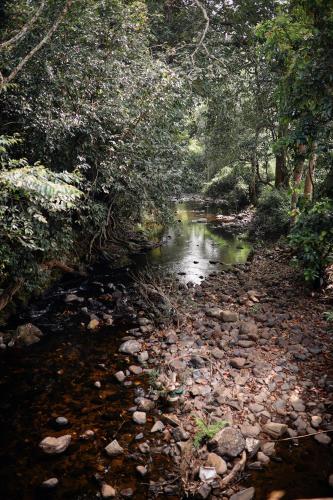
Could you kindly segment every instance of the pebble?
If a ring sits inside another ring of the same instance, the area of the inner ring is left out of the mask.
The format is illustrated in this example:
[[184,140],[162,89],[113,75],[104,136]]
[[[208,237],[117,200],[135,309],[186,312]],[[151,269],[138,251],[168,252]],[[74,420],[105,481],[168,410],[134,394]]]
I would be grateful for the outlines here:
[[150,432],[152,433],[159,432],[163,431],[165,427],[165,426],[162,421],[157,421],[153,426]]
[[319,427],[322,422],[322,418],[319,416],[312,416],[311,419],[311,423],[312,427],[317,428]]
[[259,462],[266,465],[270,462],[270,458],[264,453],[260,451],[257,454],[257,458]]
[[105,450],[108,455],[112,457],[114,457],[120,455],[124,453],[124,449],[120,446],[117,440],[114,440],[105,447]]
[[66,426],[68,423],[68,419],[64,417],[60,417],[62,416],[58,417],[57,417],[55,422],[60,426]]
[[124,372],[123,371],[119,371],[115,373],[114,376],[117,380],[118,382],[122,383],[125,379],[126,377]]
[[143,477],[147,474],[148,470],[146,466],[142,466],[140,465],[136,467],[137,472]]
[[215,453],[209,453],[207,459],[207,465],[211,467],[214,467],[217,473],[217,474],[222,475],[227,471],[227,465],[225,461],[220,456]]
[[146,413],[141,411],[135,411],[132,416],[133,420],[136,424],[143,425],[146,423],[147,419]]
[[119,352],[127,354],[134,354],[140,351],[141,347],[141,345],[138,341],[134,340],[128,340],[121,344],[121,345],[119,348]]
[[230,365],[234,368],[239,369],[243,368],[246,363],[246,359],[239,357],[234,358],[230,359]]
[[287,429],[288,428],[286,424],[277,423],[273,422],[268,422],[263,426],[263,431],[268,434],[272,437],[276,439],[277,439],[281,437],[286,433]]
[[314,439],[319,443],[321,444],[328,445],[331,443],[331,439],[327,434],[323,433],[319,434],[314,435]]
[[116,491],[113,487],[106,483],[103,483],[101,489],[101,494],[102,498],[114,498],[116,495]]
[[99,389],[101,388],[101,382],[100,381],[96,381],[94,384],[95,387]]
[[95,330],[99,325],[99,320],[97,319],[91,319],[87,326],[88,331],[89,330]]
[[42,485],[43,488],[51,489],[56,487],[59,483],[59,480],[55,477],[53,477],[43,482]]
[[245,489],[237,493],[232,495],[230,498],[230,500],[252,500],[254,496],[255,492],[255,488],[254,487],[250,487],[250,488]]

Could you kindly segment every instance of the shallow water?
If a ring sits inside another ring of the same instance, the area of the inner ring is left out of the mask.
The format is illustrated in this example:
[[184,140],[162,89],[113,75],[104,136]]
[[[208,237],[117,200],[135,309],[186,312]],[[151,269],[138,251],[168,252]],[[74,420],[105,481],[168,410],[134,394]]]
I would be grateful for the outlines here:
[[153,249],[145,255],[137,256],[135,260],[138,266],[158,267],[165,271],[179,274],[185,282],[199,283],[211,272],[221,269],[222,267],[245,263],[251,250],[250,244],[243,238],[230,234],[226,226],[216,218],[218,212],[215,206],[207,206],[197,202],[184,202],[176,205],[176,217],[179,221],[168,229],[163,238],[163,245]]

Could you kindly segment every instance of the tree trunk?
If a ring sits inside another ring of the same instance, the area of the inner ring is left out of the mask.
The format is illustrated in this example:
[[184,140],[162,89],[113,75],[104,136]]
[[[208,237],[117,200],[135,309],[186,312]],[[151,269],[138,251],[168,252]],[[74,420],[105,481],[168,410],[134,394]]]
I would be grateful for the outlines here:
[[311,155],[309,159],[308,166],[306,174],[304,189],[304,198],[309,201],[311,202],[313,198],[314,180],[314,174],[317,160],[316,147],[316,143],[314,143],[312,147],[312,150]]
[[[289,184],[289,175],[287,167],[287,151],[285,146],[280,146],[278,150],[275,155],[276,166],[275,171],[275,188],[288,188]],[[279,125],[278,134],[278,139],[281,139],[285,137],[287,132],[287,127],[284,125]]]
[[293,172],[293,187],[291,199],[292,220],[295,220],[296,215],[295,212],[297,206],[298,198],[298,193],[299,189],[302,179],[304,168],[305,157],[306,149],[306,145],[302,144],[298,148],[298,153],[295,166]]

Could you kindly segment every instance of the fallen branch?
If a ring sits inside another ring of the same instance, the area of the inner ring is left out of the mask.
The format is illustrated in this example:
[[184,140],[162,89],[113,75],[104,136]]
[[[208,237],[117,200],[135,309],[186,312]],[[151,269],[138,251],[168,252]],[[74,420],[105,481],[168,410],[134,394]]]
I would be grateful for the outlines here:
[[299,436],[291,437],[287,438],[283,438],[278,440],[272,441],[275,442],[279,442],[284,441],[295,440],[308,437],[313,436],[320,434],[325,434],[331,432],[333,432],[333,429],[329,429],[331,430],[326,430],[318,431],[314,433],[311,433]]
[[246,453],[247,452],[243,451],[241,458],[235,465],[231,471],[225,478],[221,480],[219,484],[221,488],[224,488],[235,479],[236,475],[244,469],[246,462],[246,457],[247,459]]

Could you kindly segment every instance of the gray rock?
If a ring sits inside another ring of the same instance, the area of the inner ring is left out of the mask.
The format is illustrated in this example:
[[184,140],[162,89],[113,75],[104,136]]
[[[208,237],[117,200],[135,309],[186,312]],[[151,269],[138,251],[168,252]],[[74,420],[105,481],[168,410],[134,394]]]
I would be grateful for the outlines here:
[[149,357],[149,355],[147,351],[144,351],[140,353],[137,356],[138,361],[142,364],[148,361]]
[[148,470],[146,466],[144,466],[138,465],[136,468],[137,472],[143,477],[147,474]]
[[272,456],[274,456],[276,452],[275,447],[275,443],[273,442],[266,442],[261,444],[261,451],[266,455],[269,457]]
[[238,313],[233,311],[227,310],[223,310],[221,314],[222,320],[225,322],[234,322],[238,321],[239,317]]
[[314,435],[314,439],[319,443],[321,444],[328,445],[330,444],[332,440],[331,439],[327,434],[323,433],[319,434]]
[[322,418],[319,416],[312,416],[311,419],[311,423],[312,427],[317,428],[319,427],[322,422]]
[[256,423],[257,424],[251,425],[247,423],[243,423],[240,428],[242,433],[245,437],[254,438],[255,438],[260,434],[261,430],[261,429],[260,425]]
[[212,448],[216,450],[219,455],[231,457],[237,457],[245,448],[245,441],[241,433],[237,428],[233,427],[226,427],[217,433],[216,435],[209,443]]
[[141,347],[141,345],[138,341],[134,340],[128,340],[121,344],[121,345],[119,348],[119,352],[127,354],[132,354],[132,355],[140,351]]
[[247,335],[250,339],[255,340],[258,338],[258,334],[257,336],[258,330],[257,326],[254,322],[248,321],[246,322],[241,322],[240,324],[239,333],[242,335]]
[[105,450],[108,455],[112,457],[114,457],[120,455],[124,453],[124,449],[120,446],[117,440],[114,440],[105,447]]
[[245,348],[249,348],[254,346],[255,345],[253,341],[251,340],[239,340],[238,343],[239,346]]
[[246,363],[246,359],[240,357],[236,357],[231,359],[230,360],[230,365],[234,368],[240,369],[243,368]]
[[152,433],[159,432],[163,431],[165,427],[165,426],[162,421],[157,421],[153,426],[150,432]]
[[59,437],[47,437],[42,440],[39,445],[39,446],[45,453],[50,454],[58,454],[62,453],[67,449],[70,444],[71,440],[71,436],[69,433],[68,435],[64,435]]
[[141,411],[147,412],[152,410],[155,406],[155,403],[151,400],[147,398],[141,397],[139,399],[138,397],[135,401],[137,404],[138,410]]
[[126,377],[124,372],[123,371],[119,371],[114,374],[114,375],[118,382],[122,383],[125,379]]
[[199,488],[198,487],[197,493],[199,497],[200,498],[204,500],[208,498],[211,492],[211,486],[206,483],[202,483]]
[[277,423],[273,422],[268,422],[263,426],[263,431],[268,434],[272,437],[276,439],[277,439],[281,437],[286,433],[287,429],[288,428],[286,424]]
[[60,426],[66,426],[68,423],[68,419],[64,417],[59,416],[59,417],[56,418],[56,423]]
[[246,450],[249,454],[251,456],[255,455],[258,451],[260,447],[260,441],[257,439],[251,437],[247,437],[245,441],[246,445]]
[[270,461],[269,457],[262,452],[260,450],[257,455],[257,458],[259,462],[265,465],[267,465]]
[[146,423],[147,417],[145,412],[139,411],[135,411],[133,414],[133,420],[136,424],[143,425]]
[[245,489],[235,494],[230,497],[230,500],[252,500],[254,496],[255,492],[255,488],[254,487],[250,487],[250,488]]
[[223,311],[219,308],[215,307],[214,308],[210,308],[206,310],[206,315],[207,315],[214,318],[221,319]]

